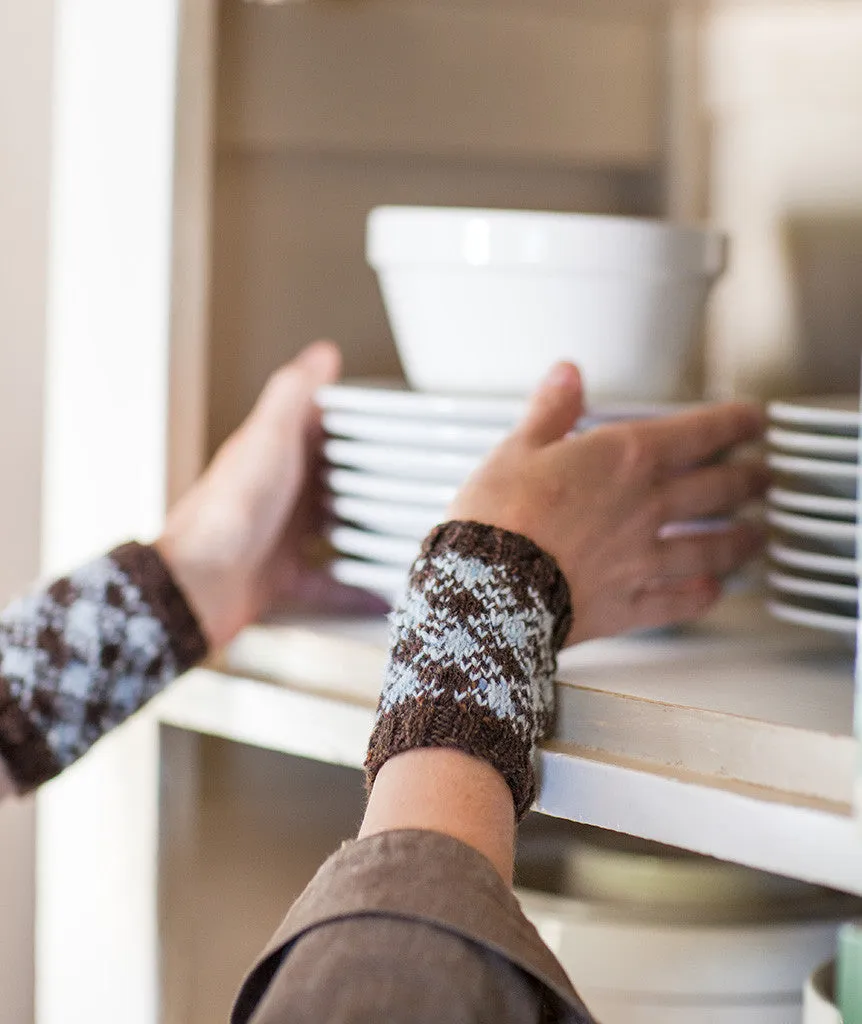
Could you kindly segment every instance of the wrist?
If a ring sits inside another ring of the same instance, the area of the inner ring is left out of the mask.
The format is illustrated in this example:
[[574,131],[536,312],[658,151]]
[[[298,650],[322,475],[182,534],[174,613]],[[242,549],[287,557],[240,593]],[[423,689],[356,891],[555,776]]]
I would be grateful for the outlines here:
[[412,569],[406,598],[393,617],[389,661],[366,764],[369,787],[383,764],[396,755],[413,748],[442,747],[458,749],[488,762],[507,781],[519,819],[528,810],[535,791],[533,756],[535,741],[548,731],[554,714],[553,680],[557,652],[568,631],[571,618],[567,585],[555,562],[525,537],[479,523],[449,522],[432,531]]
[[385,831],[415,829],[442,833],[460,841],[479,851],[491,862],[508,885],[512,884],[515,831],[515,816],[511,792],[502,776],[488,763],[457,750],[428,748],[407,751],[390,760],[379,770],[358,837],[363,838]]
[[224,549],[214,558],[214,551],[219,550],[212,545],[200,545],[182,531],[172,529],[169,525],[154,546],[168,568],[176,584],[185,597],[212,649],[222,648],[246,623],[244,613],[238,605],[242,589]]

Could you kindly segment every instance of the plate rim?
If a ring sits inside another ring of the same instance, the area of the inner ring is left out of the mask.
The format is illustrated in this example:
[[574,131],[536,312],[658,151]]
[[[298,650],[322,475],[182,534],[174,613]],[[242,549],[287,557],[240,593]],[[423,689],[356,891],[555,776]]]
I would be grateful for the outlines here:
[[842,616],[831,613],[812,611],[771,598],[766,602],[769,611],[776,617],[784,621],[845,635],[856,635],[858,627],[858,617]]
[[[327,530],[327,537],[334,548],[342,554],[351,555],[357,559],[404,567],[406,572],[419,552],[421,542],[387,533],[381,533],[343,524],[336,524]],[[343,544],[346,536],[348,547],[353,536],[358,540],[370,539],[372,549],[376,548],[378,553],[362,552],[361,547],[351,550]],[[400,554],[396,557],[391,552],[387,555],[379,552],[386,552],[388,544],[403,551],[409,547],[413,554],[408,558],[403,558]],[[337,539],[340,535],[341,541]]]
[[[787,573],[770,570],[767,574],[767,581],[770,586],[782,593],[795,594],[840,602],[858,602],[859,594],[859,587],[848,584],[842,584],[795,576]],[[849,591],[853,594],[841,596],[835,591]]]
[[862,474],[862,467],[857,463],[850,463],[838,461],[797,456],[773,452],[767,452],[767,464],[771,467],[787,473],[811,476],[839,477],[858,480]]
[[516,397],[449,394],[441,392],[426,392],[409,389],[403,381],[364,381],[357,379],[324,386],[316,392],[315,401],[322,410],[352,411],[357,414],[371,410],[381,415],[380,403],[389,408],[389,415],[396,419],[415,416],[419,410],[424,410],[424,418],[461,420],[465,422],[507,424],[512,426],[526,409],[526,399]]
[[[844,395],[831,396],[827,395],[803,396],[792,399],[782,399],[769,402],[767,406],[768,419],[781,423],[812,424],[845,428],[858,431],[862,423],[862,412],[858,405],[858,397],[851,392]],[[831,398],[845,398],[851,403],[856,400],[857,406],[856,411],[836,409],[817,404]]]
[[[401,478],[382,473],[335,465],[329,465],[323,471],[323,480],[331,494],[364,498],[374,500],[367,491],[345,491],[332,486],[331,481],[333,476],[344,474],[360,480],[383,481],[386,487],[394,486],[405,494],[409,487],[436,489],[448,492],[448,496],[435,499],[435,504],[448,506],[457,494],[458,488],[455,484],[423,480],[406,482]],[[381,498],[376,500],[396,500],[408,505],[412,502],[408,499],[403,499]],[[413,501],[412,503],[424,506],[428,504],[423,501]]]
[[407,473],[407,478],[448,483],[460,484],[483,462],[479,455],[460,452],[421,449],[414,446],[393,446],[340,438],[327,438],[320,449],[326,461],[331,465],[361,469],[371,467],[379,469],[389,463],[389,473],[402,471]]
[[[411,439],[406,442],[382,440],[381,435],[385,429],[403,430],[408,426],[417,433],[426,433],[434,450],[475,451],[486,453],[505,438],[509,431],[501,427],[495,428],[474,423],[460,423],[439,419],[405,417],[399,418],[339,410],[324,410],[321,419],[328,437],[340,440],[354,440],[367,443],[390,444],[411,447],[416,443]],[[359,422],[357,427],[331,427],[332,422],[340,417]],[[361,429],[363,424],[371,426],[369,433],[363,434]],[[455,439],[459,433],[466,436],[459,441]]]
[[[809,512],[814,515],[818,514],[817,504],[820,503],[820,511],[821,515],[848,516],[855,520],[862,505],[857,499],[837,497],[796,490],[784,487],[770,487],[766,496],[767,502],[785,510],[800,512]],[[797,498],[802,499],[799,503],[794,504]],[[786,500],[786,504],[781,503]]]
[[815,433],[788,429],[781,426],[770,426],[766,433],[766,443],[781,452],[808,452],[814,456],[826,454],[831,451],[837,456],[846,456],[846,462],[859,462],[860,441],[851,436]]
[[[862,575],[862,563],[857,559],[808,551],[772,541],[767,545],[767,554],[780,564],[822,574],[845,578],[849,577],[859,579]],[[824,562],[829,563],[822,568]]]
[[766,520],[772,525],[791,533],[832,540],[856,540],[859,527],[855,522],[843,522],[795,513],[773,508],[766,508]]

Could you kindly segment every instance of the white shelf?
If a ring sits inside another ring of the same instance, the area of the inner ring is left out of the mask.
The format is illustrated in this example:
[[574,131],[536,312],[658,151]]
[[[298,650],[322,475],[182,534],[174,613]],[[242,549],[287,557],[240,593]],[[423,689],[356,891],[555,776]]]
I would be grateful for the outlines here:
[[[565,653],[560,662],[557,735],[542,751],[542,784],[537,806],[546,812],[862,894],[862,824],[850,814],[857,745],[852,736],[852,651],[840,642],[772,622],[751,599],[728,601],[704,625],[679,635],[594,642]],[[220,670],[197,670],[159,703],[162,722],[288,753],[360,768],[385,661],[385,621],[298,620],[249,630],[236,642]]]

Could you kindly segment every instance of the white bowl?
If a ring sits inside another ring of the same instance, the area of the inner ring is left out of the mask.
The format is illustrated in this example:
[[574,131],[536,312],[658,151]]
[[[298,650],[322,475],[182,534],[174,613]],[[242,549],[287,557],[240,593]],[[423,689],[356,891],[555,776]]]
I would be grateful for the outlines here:
[[840,1013],[833,1001],[834,983],[834,963],[830,962],[821,966],[807,981],[804,993],[804,1024],[841,1024],[842,1018]]
[[667,401],[681,398],[700,330],[708,290],[726,263],[726,238],[718,232],[629,218],[557,213],[384,206],[369,214],[366,255],[378,278],[406,377],[415,389],[473,393],[526,394],[555,362],[564,358],[581,366],[591,398],[605,400]]

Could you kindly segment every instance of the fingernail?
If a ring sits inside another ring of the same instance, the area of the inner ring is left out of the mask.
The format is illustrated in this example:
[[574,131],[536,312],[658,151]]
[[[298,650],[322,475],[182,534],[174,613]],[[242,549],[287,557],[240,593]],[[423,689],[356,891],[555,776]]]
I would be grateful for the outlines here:
[[578,379],[578,372],[574,366],[569,363],[561,362],[554,365],[543,380],[543,387],[564,388],[568,389],[574,386]]

